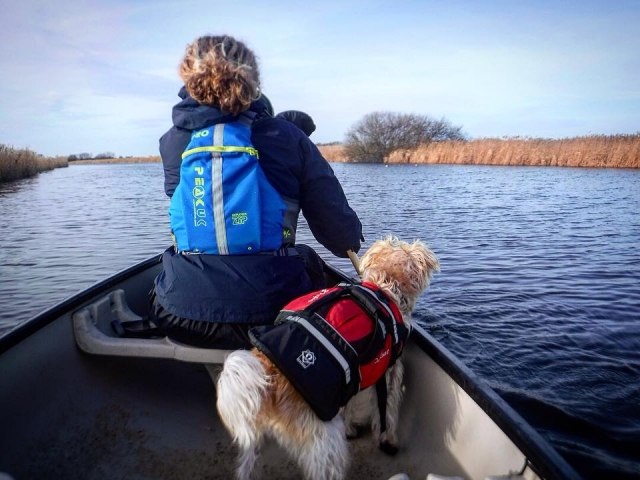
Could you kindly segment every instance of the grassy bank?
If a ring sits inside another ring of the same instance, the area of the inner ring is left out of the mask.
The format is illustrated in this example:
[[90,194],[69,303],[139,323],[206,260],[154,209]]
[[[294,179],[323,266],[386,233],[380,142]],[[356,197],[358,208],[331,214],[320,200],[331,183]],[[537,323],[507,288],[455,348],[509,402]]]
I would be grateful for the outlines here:
[[17,180],[34,176],[38,173],[56,168],[68,166],[67,159],[63,157],[49,158],[41,156],[34,152],[28,149],[17,149],[1,144],[0,145],[0,183]]
[[[561,139],[525,139],[516,137],[503,139],[479,139],[466,142],[452,141],[437,142],[412,150],[396,150],[384,162],[392,164],[460,164],[538,166],[633,168],[640,168],[640,134],[607,136],[599,135]],[[348,162],[341,146],[320,147],[321,151],[329,161]]]

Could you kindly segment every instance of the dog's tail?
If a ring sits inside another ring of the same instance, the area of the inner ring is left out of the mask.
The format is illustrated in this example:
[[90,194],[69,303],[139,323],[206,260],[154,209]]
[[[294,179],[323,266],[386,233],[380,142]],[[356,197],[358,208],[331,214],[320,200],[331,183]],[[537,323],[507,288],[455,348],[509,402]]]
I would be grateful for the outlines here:
[[232,353],[228,356],[224,363],[223,369],[217,380],[217,408],[221,419],[237,443],[243,448],[247,448],[257,440],[255,437],[256,433],[255,423],[268,387],[268,383],[262,363],[249,351],[243,349]]

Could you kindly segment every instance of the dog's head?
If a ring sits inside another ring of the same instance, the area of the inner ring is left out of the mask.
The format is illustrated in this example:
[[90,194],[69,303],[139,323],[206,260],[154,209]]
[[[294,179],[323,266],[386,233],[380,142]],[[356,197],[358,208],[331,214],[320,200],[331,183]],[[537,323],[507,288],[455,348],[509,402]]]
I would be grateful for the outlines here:
[[360,263],[360,267],[363,281],[371,282],[390,294],[394,299],[403,314],[408,317],[412,311],[419,296],[427,287],[433,273],[440,271],[439,263],[434,253],[422,242],[417,240],[412,243],[404,242],[393,236],[388,236],[383,240],[379,240],[372,244],[362,257]]

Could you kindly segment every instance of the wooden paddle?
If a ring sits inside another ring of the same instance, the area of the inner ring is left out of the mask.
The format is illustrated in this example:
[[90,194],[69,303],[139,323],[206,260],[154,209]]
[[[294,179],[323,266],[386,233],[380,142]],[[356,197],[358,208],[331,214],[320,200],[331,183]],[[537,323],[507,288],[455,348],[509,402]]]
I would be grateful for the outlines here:
[[357,273],[361,278],[362,274],[360,267],[360,261],[356,253],[350,249],[348,250],[347,251],[348,255]]

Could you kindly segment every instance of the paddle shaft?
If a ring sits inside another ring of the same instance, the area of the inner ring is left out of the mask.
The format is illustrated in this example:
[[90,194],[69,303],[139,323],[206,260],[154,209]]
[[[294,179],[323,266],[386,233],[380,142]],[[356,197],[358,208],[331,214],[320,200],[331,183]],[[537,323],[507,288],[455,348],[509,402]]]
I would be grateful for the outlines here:
[[355,269],[357,274],[361,277],[362,275],[360,267],[360,261],[356,253],[355,253],[351,249],[347,250],[348,255]]

